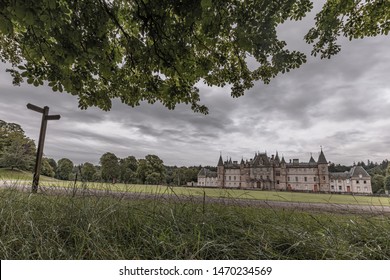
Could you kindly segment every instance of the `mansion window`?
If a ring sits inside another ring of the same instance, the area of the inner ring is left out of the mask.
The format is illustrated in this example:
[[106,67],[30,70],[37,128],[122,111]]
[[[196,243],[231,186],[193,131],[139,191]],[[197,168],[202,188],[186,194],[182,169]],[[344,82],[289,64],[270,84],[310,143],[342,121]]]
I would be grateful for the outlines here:
[[315,176],[314,178],[314,182],[316,182],[317,178]]
[[234,176],[234,180],[236,180],[236,176]]
[[280,171],[276,171],[276,174],[274,175],[279,176],[281,175]]
[[342,190],[342,186],[339,186],[339,190],[341,191]]
[[289,180],[287,181],[290,181],[290,177],[286,178]]
[[332,184],[331,189],[334,189],[334,186]]
[[359,180],[356,180],[356,183],[359,184]]
[[280,182],[279,181],[278,179],[277,182],[278,186]]
[[304,177],[304,181],[307,182],[307,177]]
[[365,179],[364,182],[365,185],[367,183]]
[[296,182],[298,182],[298,177],[295,177]]

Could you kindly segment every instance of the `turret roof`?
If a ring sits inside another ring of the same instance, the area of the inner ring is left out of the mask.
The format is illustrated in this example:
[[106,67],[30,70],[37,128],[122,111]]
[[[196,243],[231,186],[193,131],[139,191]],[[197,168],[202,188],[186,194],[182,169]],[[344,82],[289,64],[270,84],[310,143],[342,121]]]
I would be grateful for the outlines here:
[[218,162],[218,165],[216,166],[223,166],[223,163],[222,156],[221,154]]
[[280,163],[280,158],[279,160],[278,152],[276,152],[275,161],[276,163]]
[[322,150],[321,148],[321,151],[317,162],[319,163],[317,164],[326,164],[328,163],[326,159]]

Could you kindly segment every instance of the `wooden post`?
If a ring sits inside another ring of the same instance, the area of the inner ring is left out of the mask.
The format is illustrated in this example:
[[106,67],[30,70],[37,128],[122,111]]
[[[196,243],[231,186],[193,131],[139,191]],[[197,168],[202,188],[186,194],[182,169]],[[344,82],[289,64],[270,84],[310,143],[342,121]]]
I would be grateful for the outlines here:
[[39,184],[39,180],[41,169],[42,160],[44,144],[47,126],[47,121],[50,120],[58,120],[60,119],[60,115],[48,115],[49,113],[49,108],[50,107],[46,106],[43,108],[34,105],[29,103],[27,106],[28,109],[35,111],[42,114],[41,128],[40,131],[38,146],[35,165],[32,186],[32,192],[35,193],[37,192]]

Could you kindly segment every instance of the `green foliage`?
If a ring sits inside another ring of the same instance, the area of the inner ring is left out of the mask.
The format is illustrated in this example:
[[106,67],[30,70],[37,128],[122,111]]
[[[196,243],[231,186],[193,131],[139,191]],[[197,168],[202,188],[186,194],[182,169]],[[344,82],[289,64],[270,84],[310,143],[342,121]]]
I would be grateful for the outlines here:
[[136,173],[138,179],[140,183],[144,184],[150,182],[149,184],[161,184],[165,182],[166,176],[166,170],[163,164],[163,162],[158,156],[154,155],[148,155],[144,158],[146,159],[141,159],[138,161],[138,165]]
[[95,173],[96,173],[96,169],[94,165],[88,162],[87,162],[83,164],[81,168],[81,177],[83,181],[93,181]]
[[48,162],[54,171],[55,172],[57,168],[57,164],[55,160],[52,158],[46,158]]
[[166,177],[166,183],[170,185],[175,185],[179,186],[186,185],[188,181],[189,182],[196,182],[197,180],[197,174],[199,173],[200,167],[192,166],[193,167],[189,167],[181,166],[183,167],[171,166],[167,166],[166,169],[167,176]]
[[120,181],[124,183],[136,183],[137,181],[137,175],[136,173],[138,165],[137,159],[133,156],[129,156],[123,159],[120,159],[119,163],[120,167]]
[[351,168],[352,167],[338,164],[337,165],[334,163],[332,163],[328,165],[329,172],[342,172],[349,171]]
[[54,177],[55,175],[55,171],[47,158],[42,158],[41,173],[43,175],[50,177]]
[[386,176],[390,176],[390,163],[388,163],[386,170]]
[[[0,7],[0,60],[11,63],[14,67],[8,70],[14,78],[13,83],[17,85],[24,80],[35,86],[43,85],[45,80],[54,91],[65,91],[79,97],[79,107],[84,108],[96,106],[108,111],[111,107],[111,100],[117,98],[131,106],[138,106],[143,100],[151,103],[160,102],[171,110],[179,103],[190,104],[193,111],[207,113],[209,109],[199,103],[200,99],[197,84],[200,80],[210,86],[220,86],[231,85],[231,96],[239,97],[258,80],[268,83],[277,75],[298,67],[307,61],[303,52],[286,50],[286,42],[279,40],[276,31],[278,26],[287,20],[301,20],[312,8],[312,2],[308,0],[256,1],[252,0],[179,0],[140,1],[132,2],[123,0],[75,1],[69,0],[53,1],[43,0],[27,1],[3,1]],[[387,35],[390,29],[389,18],[390,10],[388,0],[328,0],[316,18],[315,27],[311,29],[305,37],[307,42],[315,45],[311,54],[329,58],[341,50],[336,39],[342,35],[350,39],[381,34]],[[255,69],[248,69],[248,57],[257,61]]]
[[[0,6],[0,59],[12,63],[15,67],[9,71],[14,78],[14,83],[18,84],[24,80],[35,86],[42,85],[45,80],[54,91],[65,91],[79,97],[79,107],[97,106],[108,111],[111,106],[111,99],[118,98],[125,104],[136,107],[142,100],[151,103],[160,102],[171,110],[179,103],[190,104],[193,111],[207,113],[208,109],[199,103],[199,91],[195,86],[199,81],[216,86],[232,85],[231,94],[234,98],[243,95],[245,90],[252,87],[254,81],[261,80],[266,84],[278,74],[298,67],[307,60],[303,53],[286,49],[286,43],[278,39],[276,32],[277,26],[287,20],[300,20],[312,7],[310,0],[256,1],[250,0],[184,1],[170,0],[131,2],[122,0],[76,1],[67,0],[57,1],[38,0],[32,1],[7,1]],[[257,67],[252,70],[247,65],[247,57],[257,60]]]
[[373,193],[377,193],[381,191],[382,190],[383,192],[384,185],[384,181],[385,177],[381,175],[377,174],[375,174],[372,178],[371,182],[372,188]]
[[390,176],[386,176],[384,180],[384,184],[385,190],[390,191]]
[[311,29],[305,37],[307,43],[314,43],[312,54],[321,56],[321,58],[329,58],[340,51],[341,46],[337,44],[337,39],[342,35],[349,38],[349,40],[366,37],[367,36],[388,35],[390,28],[390,22],[389,18],[390,10],[390,5],[388,0],[372,0],[368,1],[358,0],[328,0],[318,15],[317,13],[315,27]]
[[103,154],[100,159],[101,169],[101,175],[102,179],[106,182],[111,182],[115,183],[119,178],[120,174],[119,160],[116,156],[115,154],[107,152],[108,153]]
[[58,161],[58,163],[56,173],[56,178],[63,180],[70,180],[72,176],[73,168],[74,166],[72,161],[66,158],[63,158]]
[[26,170],[32,170],[34,166],[34,162],[36,151],[35,142],[29,138],[25,136],[24,132],[20,125],[13,123],[7,123],[4,121],[0,120],[0,167],[4,167],[15,168]]

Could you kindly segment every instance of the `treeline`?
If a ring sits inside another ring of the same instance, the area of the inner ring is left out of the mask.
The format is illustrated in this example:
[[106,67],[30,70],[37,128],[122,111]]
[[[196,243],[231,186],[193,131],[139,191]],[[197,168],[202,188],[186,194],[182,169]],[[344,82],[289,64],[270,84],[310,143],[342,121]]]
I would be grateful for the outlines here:
[[60,159],[57,163],[52,159],[45,158],[44,161],[49,163],[51,168],[42,169],[42,174],[48,176],[63,180],[76,180],[91,182],[104,182],[115,183],[138,184],[150,184],[154,185],[158,184],[181,185],[187,184],[187,182],[196,181],[198,173],[201,167],[187,167],[165,166],[160,158],[156,155],[148,155],[142,159],[137,159],[133,156],[129,156],[125,158],[119,158],[113,153],[107,152],[101,156],[98,166],[88,162],[78,165],[74,165],[70,159],[64,158]]

